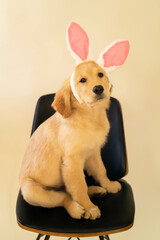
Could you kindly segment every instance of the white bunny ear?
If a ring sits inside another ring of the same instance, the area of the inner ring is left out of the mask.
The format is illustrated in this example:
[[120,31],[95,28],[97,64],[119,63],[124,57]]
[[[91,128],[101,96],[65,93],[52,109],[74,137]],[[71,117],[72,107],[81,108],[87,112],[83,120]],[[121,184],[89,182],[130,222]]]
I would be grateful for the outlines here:
[[116,69],[124,63],[128,55],[129,49],[129,41],[125,40],[121,40],[123,41],[116,41],[114,42],[106,48],[105,49],[100,55],[99,59],[98,60],[99,64],[100,64],[107,69],[107,72],[110,73]]
[[89,51],[89,40],[87,35],[85,31],[76,23],[72,22],[69,26],[67,30],[67,41],[68,47],[71,52],[71,54],[75,59],[79,61],[79,60],[83,61],[87,60]]

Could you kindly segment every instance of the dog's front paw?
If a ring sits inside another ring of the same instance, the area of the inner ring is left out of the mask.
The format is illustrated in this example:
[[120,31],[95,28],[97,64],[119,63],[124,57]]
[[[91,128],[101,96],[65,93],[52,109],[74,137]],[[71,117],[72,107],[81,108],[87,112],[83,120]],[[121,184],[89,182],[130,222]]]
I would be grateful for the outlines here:
[[80,204],[73,200],[68,205],[66,208],[67,211],[71,217],[76,219],[80,219],[84,216],[85,210]]
[[104,188],[106,188],[108,193],[116,193],[122,189],[120,188],[122,188],[120,183],[117,181],[110,181],[106,184],[108,185]]
[[100,210],[97,206],[93,204],[92,206],[86,209],[85,208],[85,213],[84,218],[87,219],[96,220],[94,219],[100,218],[101,214]]

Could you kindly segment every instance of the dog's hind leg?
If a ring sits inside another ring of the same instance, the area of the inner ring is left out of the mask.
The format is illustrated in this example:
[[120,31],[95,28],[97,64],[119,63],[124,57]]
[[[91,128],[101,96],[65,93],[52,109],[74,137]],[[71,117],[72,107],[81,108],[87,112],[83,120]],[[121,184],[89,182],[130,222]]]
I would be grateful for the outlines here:
[[49,208],[60,206],[63,206],[71,216],[71,217],[79,219],[83,216],[84,212],[84,208],[79,204],[72,199],[69,194],[64,191],[46,190],[43,186],[33,180],[34,179],[27,178],[25,179],[24,179],[21,185],[21,191],[24,198],[28,203],[34,206],[39,206]]
[[97,197],[101,197],[106,195],[107,194],[107,190],[106,189],[99,186],[89,186],[88,189],[88,195],[91,197],[95,197],[93,196]]

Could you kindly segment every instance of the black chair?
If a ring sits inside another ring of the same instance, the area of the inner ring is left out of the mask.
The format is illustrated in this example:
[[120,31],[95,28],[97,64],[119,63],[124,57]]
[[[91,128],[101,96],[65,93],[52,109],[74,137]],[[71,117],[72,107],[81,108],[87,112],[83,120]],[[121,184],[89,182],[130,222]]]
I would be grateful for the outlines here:
[[[132,227],[134,220],[135,208],[134,199],[131,187],[126,181],[120,180],[122,186],[122,190],[115,194],[107,194],[106,196],[97,198],[93,197],[91,201],[101,209],[101,218],[94,220],[88,220],[84,219],[78,220],[71,218],[64,208],[60,207],[47,209],[48,208],[37,207],[29,205],[23,198],[20,191],[18,196],[16,210],[18,225],[24,229],[38,233],[39,233],[37,240],[41,238],[44,234],[46,240],[52,235],[57,236],[73,237],[77,238],[82,237],[99,236],[99,240],[109,239],[109,234],[124,231]],[[127,163],[125,142],[123,124],[121,109],[119,102],[115,98],[111,98],[111,103],[109,111],[107,113],[111,126],[107,144],[103,148],[101,153],[103,161],[107,169],[108,177],[112,180],[117,180],[122,178],[127,174],[128,168]],[[56,112],[51,108],[51,104],[54,98],[55,94],[43,95],[39,100],[36,107],[32,130],[31,135],[41,123]],[[86,174],[86,180],[88,185],[96,185],[93,179]]]

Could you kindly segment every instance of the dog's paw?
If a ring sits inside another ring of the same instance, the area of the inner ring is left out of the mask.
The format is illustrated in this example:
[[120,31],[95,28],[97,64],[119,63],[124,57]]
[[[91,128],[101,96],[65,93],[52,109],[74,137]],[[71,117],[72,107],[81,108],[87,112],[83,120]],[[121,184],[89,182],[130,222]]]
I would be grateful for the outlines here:
[[116,193],[122,189],[120,188],[122,188],[120,183],[117,181],[111,181],[108,183],[107,184],[106,188],[108,193]]
[[100,209],[95,205],[94,205],[89,208],[85,209],[85,213],[84,218],[87,219],[96,220],[94,219],[100,218],[101,214]]
[[90,197],[95,197],[93,196],[98,197],[102,197],[106,195],[107,193],[107,189],[97,186],[89,186],[88,189],[88,193]]
[[66,210],[67,210],[67,211],[71,217],[76,219],[80,219],[84,216],[85,210],[80,204],[75,201],[72,200],[72,201],[69,206],[68,206]]

